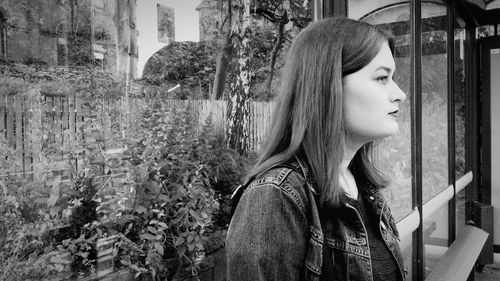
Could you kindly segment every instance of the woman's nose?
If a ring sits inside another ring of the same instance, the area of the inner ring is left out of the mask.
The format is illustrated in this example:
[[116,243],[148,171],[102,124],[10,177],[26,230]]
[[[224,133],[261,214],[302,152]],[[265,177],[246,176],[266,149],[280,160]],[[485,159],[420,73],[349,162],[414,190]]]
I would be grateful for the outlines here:
[[393,86],[394,86],[391,92],[391,101],[395,102],[396,101],[402,102],[406,100],[406,95],[399,87],[395,82],[393,82]]

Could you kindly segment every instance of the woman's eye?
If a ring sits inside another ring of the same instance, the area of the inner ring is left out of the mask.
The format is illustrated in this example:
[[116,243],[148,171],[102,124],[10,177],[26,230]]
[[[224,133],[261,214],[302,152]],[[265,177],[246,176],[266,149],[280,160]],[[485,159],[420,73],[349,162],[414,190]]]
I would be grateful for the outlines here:
[[388,76],[386,75],[382,76],[381,76],[377,78],[378,81],[384,84],[387,82],[388,78]]

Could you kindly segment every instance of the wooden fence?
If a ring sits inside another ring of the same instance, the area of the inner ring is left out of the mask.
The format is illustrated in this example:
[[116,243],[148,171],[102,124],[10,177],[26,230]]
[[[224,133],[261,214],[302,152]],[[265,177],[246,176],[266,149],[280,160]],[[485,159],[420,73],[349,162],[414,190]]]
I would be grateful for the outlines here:
[[[141,109],[161,103],[162,108],[173,109],[177,111],[185,109],[192,113],[198,125],[204,124],[209,116],[212,116],[212,121],[216,129],[225,131],[226,107],[226,101],[194,100],[157,100],[113,98],[94,101],[74,96],[44,96],[36,93],[30,93],[4,96],[0,95],[0,136],[4,136],[7,145],[14,154],[15,163],[6,167],[0,167],[1,174],[10,173],[19,173],[24,174],[39,171],[39,167],[46,165],[46,160],[40,155],[47,155],[51,149],[69,147],[70,144],[87,137],[88,131],[81,129],[83,123],[89,120],[96,124],[95,128],[101,130],[107,145],[104,149],[110,149],[123,147],[125,138],[133,133],[134,125],[129,123],[139,120]],[[265,102],[250,102],[249,138],[250,149],[259,150],[267,131],[274,104]],[[60,149],[55,149],[60,155],[59,160],[50,165],[52,169],[65,168],[65,156]]]

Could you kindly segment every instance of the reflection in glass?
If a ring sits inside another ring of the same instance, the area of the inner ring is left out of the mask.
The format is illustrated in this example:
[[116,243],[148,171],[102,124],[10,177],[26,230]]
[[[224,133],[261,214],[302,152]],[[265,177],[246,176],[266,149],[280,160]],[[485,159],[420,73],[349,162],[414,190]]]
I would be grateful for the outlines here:
[[[411,153],[410,116],[409,97],[405,102],[400,105],[400,112],[399,116],[400,130],[398,134],[382,141],[377,147],[377,161],[380,168],[386,175],[390,177],[391,183],[389,187],[384,191],[386,197],[389,202],[396,220],[400,219],[411,212]],[[395,36],[395,54],[396,70],[394,80],[408,96],[410,93],[410,86],[409,33],[409,7],[408,3],[400,3],[396,5],[391,5],[390,1],[361,1],[349,1],[349,17],[362,20],[371,24],[379,25],[383,28],[388,30]]]
[[[421,35],[422,45],[422,162],[422,183],[423,201],[426,202],[448,186],[448,107],[447,44],[447,26],[446,7],[443,3],[439,4],[422,3],[422,31]],[[448,203],[444,202],[443,207],[428,218],[424,220],[423,225],[424,238],[425,274],[430,273],[447,248],[448,238]]]
[[424,241],[424,252],[425,260],[424,264],[425,272],[425,277],[432,271],[444,254],[448,248],[448,204],[444,204],[443,207],[438,210],[432,215],[426,219],[423,223]]
[[448,186],[448,174],[447,109],[447,36],[446,6],[440,5],[427,4],[422,6],[422,102],[423,106],[422,110],[423,152],[423,201],[425,202],[434,196],[440,191]]
[[[464,52],[465,30],[462,28],[455,28],[455,43],[454,73],[455,91],[454,95],[455,101],[455,140],[456,150],[455,165],[456,179],[460,179],[464,174],[469,171],[465,171],[465,120],[465,89],[466,85],[465,80],[465,69]],[[457,235],[460,234],[465,225],[466,220],[465,207],[466,202],[465,189],[456,195],[456,231]]]
[[[411,142],[410,99],[408,95],[406,101],[400,104],[399,123],[399,133],[382,141],[376,148],[378,167],[390,178],[391,183],[383,192],[390,205],[396,220],[400,220],[412,211],[411,186]],[[395,38],[395,57],[396,69],[394,80],[406,94],[410,95],[410,45],[410,27],[409,23],[410,7],[408,1],[382,1],[360,0],[349,0],[349,18],[360,19],[371,24],[378,25],[392,33]],[[411,268],[412,260],[412,235],[403,238],[400,244],[406,268]]]
[[[279,83],[279,76],[290,42],[311,21],[309,1],[290,1],[288,6],[279,1],[246,1],[194,0],[46,0],[30,1],[0,0],[0,214],[0,280],[94,279],[107,274],[117,274],[131,280],[135,274],[146,280],[156,273],[156,279],[171,280],[175,273],[188,280],[193,273],[210,275],[215,265],[225,268],[223,242],[230,216],[230,194],[240,181],[252,158],[227,147],[223,129],[227,120],[227,100],[238,77],[251,77],[249,130],[248,143],[256,151],[265,135],[273,106],[272,100]],[[223,45],[239,40],[238,36],[228,36],[232,28],[241,27],[242,9],[251,11],[249,37],[250,53],[238,57],[238,47]],[[221,95],[209,101],[214,86],[218,58],[221,50],[228,55]],[[251,58],[250,70],[241,76],[239,65]]]

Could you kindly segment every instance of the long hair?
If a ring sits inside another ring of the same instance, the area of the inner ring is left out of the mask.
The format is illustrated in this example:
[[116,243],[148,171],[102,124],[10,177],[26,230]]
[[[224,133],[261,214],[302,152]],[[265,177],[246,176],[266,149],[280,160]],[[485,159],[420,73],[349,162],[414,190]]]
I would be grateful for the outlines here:
[[[343,87],[342,80],[344,76],[356,72],[368,64],[378,53],[384,43],[388,43],[392,52],[394,47],[392,37],[387,33],[374,26],[361,22],[341,17],[334,17],[312,23],[297,36],[290,49],[282,76],[282,81],[272,125],[265,144],[253,169],[247,174],[246,181],[298,155],[308,163],[319,190],[320,206],[339,207],[345,194],[339,185],[339,166],[343,156],[346,133],[345,121],[343,113]],[[368,143],[358,150],[350,164],[350,169],[356,177],[363,177],[379,189],[388,184],[384,177],[375,167],[372,162],[373,143]]]

